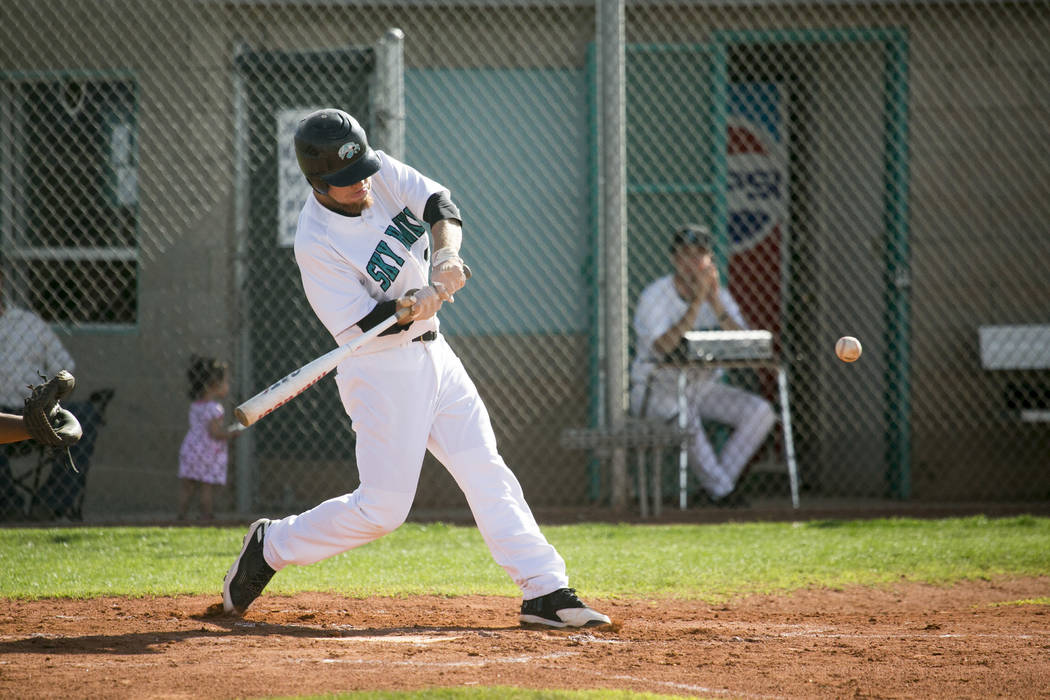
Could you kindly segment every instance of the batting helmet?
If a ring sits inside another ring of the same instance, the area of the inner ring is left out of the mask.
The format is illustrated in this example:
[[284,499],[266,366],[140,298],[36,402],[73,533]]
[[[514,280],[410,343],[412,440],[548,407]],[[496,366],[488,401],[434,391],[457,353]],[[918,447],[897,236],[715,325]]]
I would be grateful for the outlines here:
[[349,113],[336,109],[323,109],[310,114],[299,123],[294,136],[295,149],[299,166],[313,188],[322,194],[327,192],[330,186],[346,186],[364,180],[379,171],[381,163],[378,156],[368,144],[364,129]]

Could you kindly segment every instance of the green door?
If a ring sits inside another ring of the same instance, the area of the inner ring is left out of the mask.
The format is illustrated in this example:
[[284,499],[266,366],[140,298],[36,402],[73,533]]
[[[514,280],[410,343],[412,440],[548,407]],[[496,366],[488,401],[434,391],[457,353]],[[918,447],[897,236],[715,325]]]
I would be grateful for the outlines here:
[[[242,400],[335,346],[331,336],[316,318],[305,297],[291,244],[296,216],[309,190],[298,173],[290,138],[301,114],[322,107],[338,107],[355,115],[367,129],[371,121],[369,83],[375,60],[371,48],[318,52],[244,52],[235,59],[241,99],[238,122],[239,186],[242,205],[238,295],[242,350],[235,373]],[[246,453],[238,467],[238,476],[253,483],[238,489],[239,506],[294,508],[351,490],[357,479],[353,464],[354,438],[331,375],[254,426],[242,448]],[[250,498],[240,492],[247,487]]]

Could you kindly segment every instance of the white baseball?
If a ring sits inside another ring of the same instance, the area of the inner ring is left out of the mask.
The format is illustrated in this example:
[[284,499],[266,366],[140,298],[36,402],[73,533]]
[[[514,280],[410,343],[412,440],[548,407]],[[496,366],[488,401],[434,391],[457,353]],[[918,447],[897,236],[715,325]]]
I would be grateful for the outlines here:
[[861,344],[857,338],[849,336],[840,337],[835,346],[835,350],[836,354],[840,360],[847,363],[856,361],[860,357],[862,352],[862,348]]

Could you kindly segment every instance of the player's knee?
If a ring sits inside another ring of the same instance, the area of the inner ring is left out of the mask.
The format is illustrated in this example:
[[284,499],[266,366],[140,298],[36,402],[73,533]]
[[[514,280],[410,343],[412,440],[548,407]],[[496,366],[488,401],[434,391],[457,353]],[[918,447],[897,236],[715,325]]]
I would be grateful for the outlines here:
[[412,497],[389,492],[373,492],[363,494],[359,502],[361,515],[364,520],[377,536],[384,535],[395,530],[405,522],[411,507]]

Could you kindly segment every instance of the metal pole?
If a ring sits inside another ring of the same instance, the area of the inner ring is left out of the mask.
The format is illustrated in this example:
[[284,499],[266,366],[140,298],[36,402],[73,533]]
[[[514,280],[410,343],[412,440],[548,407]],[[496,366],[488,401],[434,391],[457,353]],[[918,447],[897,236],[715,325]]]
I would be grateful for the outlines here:
[[[597,0],[597,27],[599,98],[600,105],[599,140],[601,147],[599,178],[601,199],[603,257],[605,280],[603,292],[605,299],[604,328],[606,368],[606,425],[614,431],[624,429],[627,405],[627,296],[625,144],[625,13],[623,0]],[[611,463],[611,505],[615,508],[625,508],[628,498],[628,486],[625,449],[621,447],[613,451]]]
[[[678,478],[679,484],[679,504],[680,510],[686,510],[688,505],[688,457],[689,439],[683,436],[679,452]],[[684,434],[688,427],[688,419],[686,394],[687,384],[686,369],[680,366],[678,373],[677,382],[677,396],[678,418],[677,423],[679,428]]]
[[[234,192],[234,281],[237,297],[234,303],[238,311],[250,308],[248,281],[249,227],[248,119],[244,80],[238,68],[234,75]],[[253,510],[257,476],[254,433],[248,432],[239,437],[235,450],[235,509],[238,514],[247,515]],[[238,384],[238,396],[250,396],[254,383],[250,327],[243,314],[238,312],[236,333],[237,357],[235,377]],[[238,55],[244,54],[249,47],[242,45],[237,48]]]
[[782,424],[792,503],[794,509],[798,509],[800,505],[799,500],[799,484],[796,457],[793,441],[788,393],[788,387],[786,373],[782,366],[777,367],[777,377],[782,416]]
[[405,156],[405,105],[404,82],[404,34],[401,29],[393,28],[387,31],[377,44],[374,102],[375,126],[377,131],[376,145],[395,158],[403,160]]

